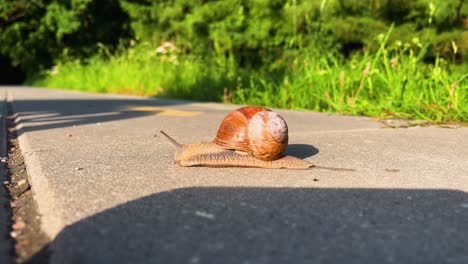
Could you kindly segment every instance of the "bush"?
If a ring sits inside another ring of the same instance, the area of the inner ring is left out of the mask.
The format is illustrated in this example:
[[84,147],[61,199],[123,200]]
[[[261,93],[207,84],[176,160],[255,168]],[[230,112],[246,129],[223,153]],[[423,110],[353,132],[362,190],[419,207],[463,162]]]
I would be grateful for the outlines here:
[[13,66],[17,66],[31,75],[39,70],[49,68],[64,55],[79,57],[89,56],[97,51],[96,43],[100,42],[106,45],[115,45],[121,39],[129,36],[128,16],[121,9],[117,0],[98,1],[86,0],[0,0],[0,55],[8,57]]
[[[433,47],[433,53],[427,55],[434,58],[438,55],[446,57],[453,57],[446,48],[454,41],[463,48],[462,39],[459,35],[463,30],[463,18],[468,16],[467,4],[462,0],[440,0],[436,1],[422,0],[348,0],[310,1],[264,0],[250,1],[242,0],[206,1],[175,0],[171,1],[148,1],[122,0],[124,9],[129,13],[137,40],[155,42],[166,40],[174,41],[189,53],[204,54],[214,53],[234,56],[239,66],[264,66],[282,57],[288,49],[307,49],[311,46],[320,51],[327,51],[333,48],[338,48],[346,55],[369,45],[378,33],[386,31],[393,22],[396,26],[396,35],[401,41],[410,42],[415,36]],[[435,32],[438,38],[424,37],[425,32]]]
[[[376,35],[387,30],[393,22],[395,29],[391,41],[401,41],[419,47],[411,41],[416,38],[424,45],[430,46],[426,53],[427,60],[433,60],[439,56],[454,62],[466,62],[466,22],[468,15],[468,2],[461,0],[324,0],[319,1],[299,0],[132,0],[0,0],[0,54],[31,75],[41,69],[46,69],[65,59],[85,58],[98,52],[97,44],[101,43],[114,52],[113,48],[121,42],[128,43],[133,40],[139,43],[147,42],[156,45],[164,41],[174,41],[183,53],[223,60],[233,60],[236,66],[254,69],[279,69],[277,61],[290,61],[305,51],[319,54],[338,51],[349,58],[354,52],[375,51],[379,48],[372,44]],[[458,53],[454,54],[452,41],[458,48]]]

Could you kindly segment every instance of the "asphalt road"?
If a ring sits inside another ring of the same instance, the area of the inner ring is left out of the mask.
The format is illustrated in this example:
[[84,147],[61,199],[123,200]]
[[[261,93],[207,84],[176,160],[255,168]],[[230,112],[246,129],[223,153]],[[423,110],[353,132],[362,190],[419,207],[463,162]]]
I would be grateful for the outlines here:
[[[10,237],[11,225],[11,220],[10,201],[8,191],[5,184],[8,179],[7,172],[6,163],[0,160],[0,263],[8,264],[13,263],[13,241]],[[6,145],[7,141],[6,136],[6,125],[7,117],[5,95],[4,93],[0,93],[0,159],[5,160],[7,153]]]
[[19,87],[3,87],[11,98],[21,146],[37,204],[42,215],[43,229],[51,237],[52,263],[329,263],[468,263],[468,128],[451,129],[434,127],[390,129],[370,118],[333,115],[312,112],[278,111],[289,124],[290,147],[288,153],[322,166],[356,168],[353,172],[318,170],[301,171],[228,168],[180,168],[173,164],[173,148],[157,132],[162,129],[183,143],[212,140],[223,117],[236,106],[195,103],[186,101],[103,95]]

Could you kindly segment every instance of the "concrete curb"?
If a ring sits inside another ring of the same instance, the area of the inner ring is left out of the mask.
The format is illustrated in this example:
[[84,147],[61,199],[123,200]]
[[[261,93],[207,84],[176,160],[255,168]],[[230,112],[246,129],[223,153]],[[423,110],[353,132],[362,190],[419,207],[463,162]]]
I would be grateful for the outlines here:
[[[26,134],[18,135],[18,140],[21,151],[23,155],[31,187],[36,205],[41,216],[41,225],[44,232],[50,239],[54,239],[59,232],[63,227],[60,212],[62,211],[57,209],[59,205],[56,202],[56,195],[52,185],[42,171],[41,165],[34,149],[31,148]],[[10,96],[8,99],[14,112],[15,112],[15,104],[14,99]],[[22,127],[21,124],[15,128],[19,129]],[[21,117],[17,117],[17,121],[21,121]],[[39,193],[42,195],[37,195]]]

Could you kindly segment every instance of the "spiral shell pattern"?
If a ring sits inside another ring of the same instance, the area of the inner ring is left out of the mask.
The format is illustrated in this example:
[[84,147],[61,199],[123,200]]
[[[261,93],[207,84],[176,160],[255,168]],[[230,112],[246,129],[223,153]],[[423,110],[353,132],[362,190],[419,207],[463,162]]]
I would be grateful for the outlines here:
[[288,145],[288,128],[286,122],[281,116],[267,108],[251,106],[247,106],[236,110],[230,113],[226,116],[221,124],[216,137],[214,143],[226,149],[238,150],[251,153],[257,158],[263,160],[275,160],[281,158]]

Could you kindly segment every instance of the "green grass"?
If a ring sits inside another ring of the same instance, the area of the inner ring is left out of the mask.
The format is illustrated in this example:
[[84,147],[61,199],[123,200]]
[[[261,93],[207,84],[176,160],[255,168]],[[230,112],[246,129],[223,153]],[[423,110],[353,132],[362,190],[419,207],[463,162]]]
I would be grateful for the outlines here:
[[199,57],[181,54],[174,50],[164,54],[156,52],[156,48],[148,44],[144,44],[129,48],[114,55],[103,53],[84,62],[70,61],[56,65],[53,69],[30,81],[31,85],[58,88],[65,88],[92,92],[133,94],[151,96],[164,96],[207,101],[229,102],[239,104],[250,104],[293,109],[308,109],[319,111],[356,115],[367,115],[381,118],[390,117],[427,120],[434,122],[468,122],[468,68],[466,64],[456,65],[438,58],[433,63],[423,63],[425,49],[414,40],[421,48],[414,49],[408,44],[386,44],[389,34],[379,36],[380,49],[375,53],[358,53],[348,59],[339,59],[333,53],[323,54],[307,50],[293,51],[296,55],[279,60],[260,70],[244,69],[236,66],[233,61],[223,56]]
[[105,49],[101,54],[85,61],[76,60],[58,64],[48,71],[32,79],[27,83],[37,86],[60,88],[103,93],[118,93],[151,96],[161,95],[175,97],[209,101],[218,101],[222,94],[217,88],[230,83],[230,79],[226,75],[226,70],[214,65],[208,65],[202,60],[198,58],[187,56],[180,57],[176,54],[159,54],[146,43],[137,47],[128,49],[116,55],[109,55]]

